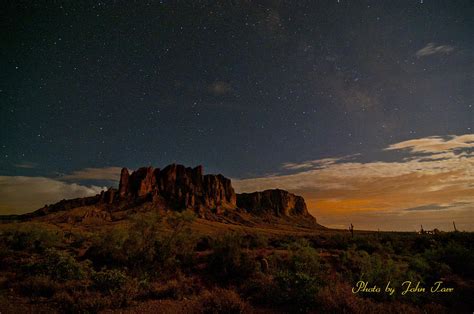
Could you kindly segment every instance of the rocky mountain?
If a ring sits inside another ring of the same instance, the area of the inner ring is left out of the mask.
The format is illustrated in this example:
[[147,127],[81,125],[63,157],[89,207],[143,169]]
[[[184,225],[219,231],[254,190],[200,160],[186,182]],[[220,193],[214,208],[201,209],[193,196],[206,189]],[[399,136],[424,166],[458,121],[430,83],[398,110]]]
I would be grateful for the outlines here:
[[188,168],[181,165],[172,164],[163,169],[148,167],[139,169],[130,174],[126,168],[122,168],[118,194],[118,201],[129,201],[144,197],[156,201],[161,199],[169,208],[178,210],[185,209],[194,209],[198,212],[210,209],[217,209],[215,210],[236,208],[236,196],[230,180],[220,175],[203,175],[203,170],[201,165],[194,168]]
[[251,193],[236,194],[229,179],[221,175],[203,174],[203,166],[192,168],[181,165],[172,164],[164,168],[143,167],[130,173],[127,168],[122,168],[118,189],[112,188],[95,196],[61,201],[55,204],[46,206],[32,213],[23,215],[22,219],[29,219],[48,215],[53,213],[69,211],[79,208],[88,209],[82,214],[84,219],[105,217],[104,219],[108,221],[114,220],[114,217],[122,217],[129,212],[156,210],[161,211],[192,209],[202,218],[215,219],[222,217],[236,217],[240,215],[263,216],[267,217],[272,216],[278,218],[301,218],[316,223],[315,219],[308,213],[304,199],[286,191],[278,189]]
[[249,211],[255,213],[268,213],[280,216],[292,216],[297,215],[308,216],[309,214],[303,197],[295,195],[284,190],[277,189],[267,190],[260,192],[237,194],[237,206],[240,208],[244,208]]

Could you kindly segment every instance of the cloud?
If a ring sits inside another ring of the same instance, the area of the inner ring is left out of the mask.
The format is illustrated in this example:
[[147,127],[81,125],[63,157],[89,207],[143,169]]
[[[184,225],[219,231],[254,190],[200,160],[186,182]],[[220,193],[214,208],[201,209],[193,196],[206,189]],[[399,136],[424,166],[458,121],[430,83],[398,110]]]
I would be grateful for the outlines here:
[[435,204],[428,204],[430,205],[425,205],[409,208],[404,209],[404,210],[408,211],[412,211],[429,210],[440,210],[445,209],[451,207],[449,206],[443,206]]
[[454,51],[454,47],[447,45],[442,45],[436,46],[436,44],[432,42],[430,42],[424,47],[416,52],[416,56],[420,58],[421,57],[423,57],[436,54],[448,54]]
[[355,155],[350,155],[342,157],[336,158],[327,158],[315,160],[306,161],[301,163],[290,163],[292,162],[284,163],[282,166],[283,169],[292,170],[310,169],[310,168],[314,169],[319,168],[324,168],[335,163],[340,161],[349,159],[359,155],[360,154],[353,154]]
[[121,167],[107,167],[105,168],[85,168],[74,172],[68,175],[61,177],[61,180],[96,180],[111,181],[115,181],[113,182],[119,181],[120,177]]
[[0,176],[0,214],[19,214],[33,211],[41,207],[46,204],[51,204],[63,199],[91,196],[99,193],[106,187],[80,185],[75,183],[68,183],[44,177],[7,176]]
[[[388,154],[397,149],[405,149],[412,155],[408,158],[390,162],[381,161],[363,162],[341,158],[329,158],[298,163],[286,163],[281,166],[283,170],[297,170],[297,173],[276,175],[267,177],[233,180],[233,184],[237,192],[245,192],[275,188],[285,189],[304,196],[310,210],[322,223],[326,221],[335,225],[346,224],[352,220],[356,220],[367,228],[375,229],[378,223],[400,230],[407,230],[406,218],[408,214],[424,212],[423,216],[410,216],[415,220],[423,218],[432,222],[434,227],[450,228],[446,221],[452,215],[471,223],[470,229],[474,229],[474,154],[471,153],[473,133],[459,136],[439,137],[429,137],[392,144],[384,150]],[[371,217],[366,222],[360,217]],[[390,219],[391,225],[387,223],[385,219]],[[438,212],[448,212],[442,215]],[[429,208],[433,211],[423,210]]]
[[32,169],[37,167],[37,163],[29,162],[21,162],[23,163],[15,164],[13,165],[18,168],[28,169]]
[[339,160],[341,160],[341,158],[325,158],[327,159],[313,160],[301,163],[284,163],[281,168],[292,170],[296,170],[305,169],[309,168],[322,167],[333,164]]
[[451,136],[447,138],[436,136],[405,141],[390,145],[390,146],[384,150],[397,150],[406,149],[414,153],[445,153],[449,154],[454,150],[459,149],[474,148],[474,134],[464,134],[466,135],[455,136]]
[[209,85],[208,87],[208,91],[213,94],[217,96],[221,96],[226,94],[232,91],[232,88],[230,84],[226,82],[222,81],[215,81],[215,82]]
[[431,204],[414,207],[404,209],[402,210],[409,211],[424,211],[437,210],[435,211],[449,209],[453,207],[461,207],[466,205],[470,205],[470,203],[468,202],[460,202],[449,205],[450,204]]

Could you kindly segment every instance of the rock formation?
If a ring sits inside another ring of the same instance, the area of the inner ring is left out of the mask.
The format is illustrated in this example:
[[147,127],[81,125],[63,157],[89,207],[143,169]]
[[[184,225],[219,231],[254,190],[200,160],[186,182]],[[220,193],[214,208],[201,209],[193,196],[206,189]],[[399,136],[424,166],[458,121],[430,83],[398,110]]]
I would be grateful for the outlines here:
[[237,206],[251,212],[259,214],[266,213],[270,213],[278,216],[309,215],[303,197],[295,195],[286,191],[278,189],[271,190],[266,190],[262,192],[245,193],[237,195]]
[[126,167],[121,170],[119,185],[118,189],[111,188],[95,196],[61,201],[52,205],[47,205],[32,213],[24,215],[19,219],[28,219],[46,215],[60,211],[66,211],[79,207],[92,206],[93,210],[85,218],[99,218],[109,221],[114,214],[133,212],[140,210],[179,210],[192,209],[202,217],[216,219],[225,213],[226,217],[237,217],[239,213],[266,216],[270,215],[276,218],[295,217],[299,219],[311,222],[315,222],[314,218],[308,213],[304,199],[286,191],[277,189],[251,193],[236,194],[231,184],[231,180],[221,175],[203,175],[202,165],[194,168],[173,164],[162,169],[150,167],[142,167],[130,173]]
[[236,196],[230,180],[220,175],[203,175],[202,166],[192,168],[188,168],[181,165],[172,164],[163,169],[149,167],[141,168],[129,174],[126,168],[122,169],[119,187],[119,201],[130,201],[137,198],[162,199],[173,209],[193,209],[200,211],[207,209],[236,208]]

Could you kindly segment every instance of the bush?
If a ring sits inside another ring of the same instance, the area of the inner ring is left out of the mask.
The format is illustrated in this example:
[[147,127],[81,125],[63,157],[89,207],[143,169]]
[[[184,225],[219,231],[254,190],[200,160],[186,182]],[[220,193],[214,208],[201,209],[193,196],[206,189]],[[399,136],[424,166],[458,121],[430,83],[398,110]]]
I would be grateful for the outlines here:
[[139,271],[145,271],[151,269],[155,266],[156,259],[158,259],[155,244],[159,235],[158,225],[163,218],[157,214],[148,215],[135,217],[133,226],[128,231],[127,236],[123,244],[122,251],[125,255],[127,259],[127,264],[131,269]]
[[92,243],[85,256],[93,261],[95,265],[99,267],[108,266],[126,266],[128,258],[124,251],[124,244],[129,234],[124,229],[114,228],[106,232],[98,235],[92,239]]
[[106,292],[111,293],[117,290],[122,289],[127,282],[127,278],[126,274],[119,270],[103,270],[99,272],[94,272],[92,275],[92,279],[95,287],[102,292]]
[[357,236],[352,239],[352,241],[356,246],[358,250],[362,250],[367,252],[371,254],[375,252],[379,252],[383,251],[383,248],[380,243],[376,239],[370,238],[366,235],[367,236]]
[[395,313],[404,313],[408,314],[423,313],[444,313],[441,307],[428,307],[422,310],[414,306],[394,301],[391,302],[377,303],[370,299],[365,299],[353,294],[349,285],[345,283],[336,282],[331,285],[320,290],[317,296],[317,302],[318,310],[322,313]]
[[180,300],[187,296],[189,296],[201,291],[203,288],[201,283],[193,278],[180,275],[177,278],[169,280],[165,283],[153,282],[148,285],[145,297],[155,299],[171,299]]
[[20,282],[18,286],[20,293],[27,296],[32,297],[44,297],[51,298],[59,289],[59,284],[47,276],[35,276],[27,278],[29,279]]
[[383,257],[377,253],[370,255],[365,251],[352,248],[342,253],[341,258],[342,264],[349,276],[351,281],[356,282],[360,280],[368,281],[371,283],[381,285],[391,280],[393,284],[395,278],[402,273],[399,272],[399,267],[393,260],[388,257]]
[[127,267],[136,274],[155,274],[157,270],[174,270],[178,267],[184,267],[192,265],[194,249],[196,245],[196,240],[192,232],[190,232],[189,226],[194,216],[187,212],[181,213],[174,213],[166,219],[166,223],[171,230],[168,232],[160,231],[159,227],[163,217],[156,215],[146,215],[135,217],[133,225],[128,229],[115,229],[108,232],[104,235],[95,239],[86,256],[94,261],[95,265],[100,266]]
[[54,249],[55,248],[46,250],[45,254],[37,260],[21,266],[23,273],[30,276],[41,275],[48,276],[52,279],[63,282],[70,280],[76,280],[85,279],[90,271],[90,262],[87,261],[82,264],[67,252]]
[[252,234],[249,234],[245,236],[243,241],[244,241],[243,245],[248,248],[253,249],[264,248],[268,247],[268,241],[269,243],[268,237],[260,233],[256,233]]
[[444,245],[440,245],[439,247],[430,249],[425,251],[424,256],[427,260],[435,261],[439,263],[443,263],[448,265],[458,274],[472,278],[474,275],[474,251],[463,245],[457,242],[449,241]]
[[289,246],[289,255],[288,262],[286,268],[293,272],[299,272],[307,274],[313,276],[318,276],[321,271],[321,265],[319,257],[317,250],[310,246],[309,242],[303,239]]
[[328,237],[327,243],[327,247],[329,248],[345,250],[349,247],[349,235],[340,234],[340,232]]
[[83,279],[86,277],[89,270],[89,265],[87,264],[82,265],[73,257],[68,253],[63,251],[59,251],[55,249],[48,249],[46,252],[45,258],[43,262],[44,269],[48,275],[55,279],[59,281],[74,280],[74,279],[78,280]]
[[99,293],[84,292],[76,293],[72,293],[65,291],[61,291],[54,296],[53,300],[61,310],[62,312],[67,313],[96,313],[103,309],[110,307],[112,304],[110,297],[105,297]]
[[281,271],[276,274],[275,279],[276,285],[278,289],[276,292],[277,299],[280,304],[296,306],[295,310],[304,312],[313,307],[315,301],[315,297],[320,287],[318,279],[304,272]]
[[195,313],[212,314],[228,313],[229,314],[238,314],[246,312],[248,305],[245,301],[244,302],[236,292],[232,290],[222,289],[215,289],[211,291],[205,291],[195,302],[194,308]]
[[269,305],[277,303],[277,292],[276,294],[277,289],[276,285],[273,279],[273,276],[261,273],[259,273],[247,280],[241,285],[241,290],[251,303],[254,304]]
[[174,274],[175,268],[189,268],[194,265],[194,250],[199,240],[190,228],[190,224],[195,220],[195,213],[188,211],[179,213],[175,213],[167,218],[166,222],[171,231],[170,233],[164,234],[158,238],[155,244],[156,257],[160,267],[164,270],[172,270]]
[[1,234],[6,246],[14,250],[30,250],[39,252],[43,252],[45,249],[60,245],[64,235],[58,230],[54,230],[38,224],[30,223],[17,224],[9,225]]
[[232,233],[227,233],[217,239],[212,243],[213,253],[209,256],[208,271],[214,276],[219,279],[220,282],[227,283],[231,281],[239,281],[247,279],[258,270],[259,266],[255,259],[250,256],[249,253],[242,249],[243,239],[240,234]]
[[321,272],[322,268],[319,260],[319,256],[317,251],[309,245],[309,241],[302,240],[289,245],[289,255],[287,260],[283,260],[278,266],[279,270],[277,270],[274,276],[274,281],[273,302],[282,305],[291,305],[293,310],[304,312],[314,307],[316,294],[322,285],[321,276]]

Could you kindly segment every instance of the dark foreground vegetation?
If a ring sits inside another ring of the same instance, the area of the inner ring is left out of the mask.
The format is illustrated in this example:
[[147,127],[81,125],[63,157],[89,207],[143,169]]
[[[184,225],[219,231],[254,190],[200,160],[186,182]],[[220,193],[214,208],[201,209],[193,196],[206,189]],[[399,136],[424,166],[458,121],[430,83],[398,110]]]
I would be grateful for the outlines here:
[[[474,308],[474,247],[474,234],[457,232],[422,235],[411,233],[355,233],[353,237],[348,231],[320,232],[310,236],[270,235],[263,233],[230,232],[211,236],[196,233],[189,229],[195,218],[190,213],[179,213],[172,216],[162,217],[154,215],[137,216],[131,223],[94,231],[87,229],[70,229],[32,222],[0,225],[0,312],[98,312],[103,310],[126,309],[132,312],[227,313],[277,312],[358,313],[471,313]],[[379,293],[361,292],[354,294],[351,290],[359,280],[368,282],[368,288],[376,285],[383,290]],[[404,281],[411,281],[427,288],[427,292],[401,294]],[[443,281],[443,286],[455,288],[451,293],[430,293],[430,287],[437,281]],[[393,295],[383,292],[388,281],[397,290]]]

